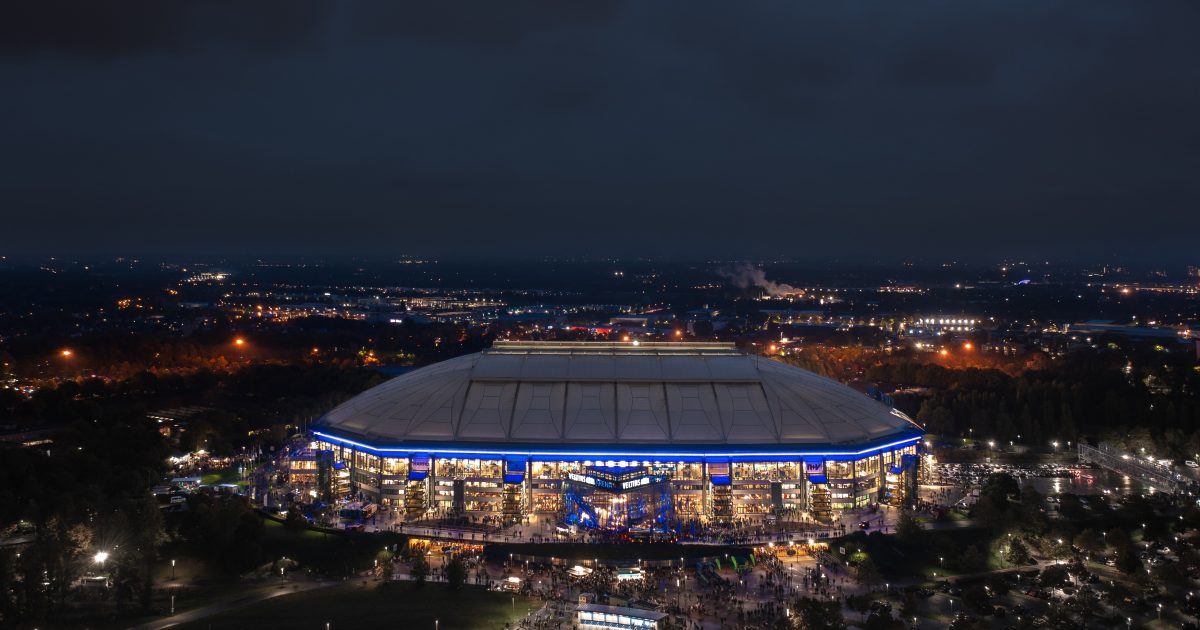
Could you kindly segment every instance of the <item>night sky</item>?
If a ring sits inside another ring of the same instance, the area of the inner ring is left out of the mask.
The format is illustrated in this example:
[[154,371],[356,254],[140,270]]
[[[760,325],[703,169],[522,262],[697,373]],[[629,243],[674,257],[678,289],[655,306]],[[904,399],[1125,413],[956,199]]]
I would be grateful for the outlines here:
[[685,2],[595,0],[428,2],[18,0],[0,10],[0,254],[170,253],[263,255],[418,254],[441,256],[639,255],[692,258],[781,256],[854,260],[1048,258],[1193,261],[1200,221],[1200,4],[1192,0],[1045,0]]

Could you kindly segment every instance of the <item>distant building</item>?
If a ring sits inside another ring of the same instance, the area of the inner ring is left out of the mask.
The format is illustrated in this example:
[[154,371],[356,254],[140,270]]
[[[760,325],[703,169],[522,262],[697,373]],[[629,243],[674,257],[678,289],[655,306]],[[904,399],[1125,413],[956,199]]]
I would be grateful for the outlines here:
[[1185,328],[1137,326],[1118,324],[1110,320],[1091,320],[1084,322],[1072,324],[1069,328],[1069,332],[1094,335],[1103,334],[1112,334],[1134,338],[1153,339],[1172,339],[1184,342],[1193,337],[1200,335],[1200,332]]

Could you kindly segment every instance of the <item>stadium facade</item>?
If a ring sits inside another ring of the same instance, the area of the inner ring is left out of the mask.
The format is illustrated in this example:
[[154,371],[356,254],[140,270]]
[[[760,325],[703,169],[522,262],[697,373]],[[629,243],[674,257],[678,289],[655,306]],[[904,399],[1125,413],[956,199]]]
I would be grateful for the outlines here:
[[728,343],[677,343],[497,342],[491,349],[415,370],[358,395],[325,415],[314,430],[321,491],[328,496],[354,495],[399,508],[408,518],[457,513],[493,515],[511,521],[530,514],[556,515],[567,523],[610,528],[747,520],[791,515],[828,521],[841,511],[879,503],[903,503],[915,495],[918,460],[915,449],[923,431],[904,414],[832,380],[768,358],[743,353]]

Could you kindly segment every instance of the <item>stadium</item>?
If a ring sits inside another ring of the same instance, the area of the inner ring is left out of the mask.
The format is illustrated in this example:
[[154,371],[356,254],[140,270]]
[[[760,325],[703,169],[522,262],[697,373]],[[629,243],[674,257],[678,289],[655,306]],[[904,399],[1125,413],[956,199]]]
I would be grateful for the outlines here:
[[683,343],[497,342],[492,348],[409,372],[350,399],[321,418],[314,431],[318,487],[327,499],[349,496],[376,501],[411,518],[459,514],[494,516],[510,523],[530,515],[545,515],[567,524],[607,529],[671,527],[679,524],[749,522],[783,517],[828,522],[844,511],[880,503],[901,504],[916,494],[919,427],[905,415],[846,386],[803,369],[737,350],[732,343]]

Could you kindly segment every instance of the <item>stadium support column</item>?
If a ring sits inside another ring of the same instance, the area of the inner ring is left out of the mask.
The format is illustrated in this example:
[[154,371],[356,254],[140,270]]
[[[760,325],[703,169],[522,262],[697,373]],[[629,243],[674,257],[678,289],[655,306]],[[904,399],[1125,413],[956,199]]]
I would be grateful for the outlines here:
[[520,521],[524,513],[523,504],[526,499],[526,488],[528,484],[528,476],[531,471],[529,461],[515,460],[505,460],[504,465],[501,506],[503,518],[506,524],[513,524]]
[[427,498],[431,493],[429,483],[430,457],[421,455],[415,455],[409,458],[409,469],[405,494],[405,511],[407,520],[414,520],[422,518],[425,514],[428,507]]
[[711,487],[712,493],[712,516],[715,523],[722,524],[727,524],[732,522],[734,514],[733,498],[732,493],[731,464],[727,462],[715,462],[708,465],[709,474],[706,480]]
[[852,477],[851,490],[851,504],[854,508],[858,508],[858,499],[860,487],[860,482],[859,478],[860,466],[858,460],[850,460],[850,472]]
[[526,462],[526,469],[524,489],[523,514],[531,514],[533,510],[533,486],[532,459]]
[[904,493],[904,503],[907,508],[915,508],[919,497],[918,490],[918,477],[919,457],[914,454],[906,454],[901,457],[902,467],[902,474],[901,476]]
[[327,504],[333,503],[334,487],[334,454],[332,450],[321,450],[317,452],[317,482],[318,498]]
[[357,449],[351,446],[348,466],[349,470],[349,493],[352,499],[356,499],[358,492],[358,485],[356,476],[357,468]]
[[877,469],[876,473],[878,478],[877,502],[881,504],[886,502],[887,492],[887,484],[886,469],[882,453],[875,456],[877,463]]

